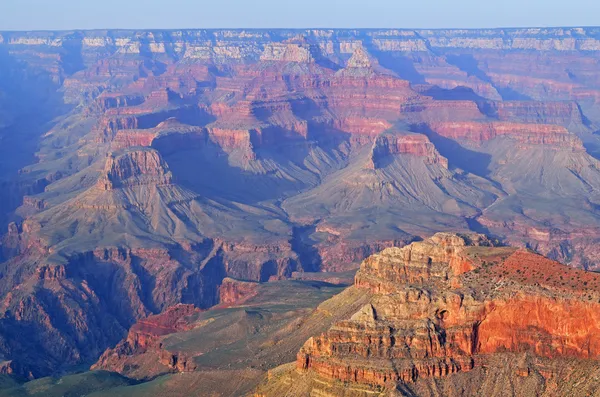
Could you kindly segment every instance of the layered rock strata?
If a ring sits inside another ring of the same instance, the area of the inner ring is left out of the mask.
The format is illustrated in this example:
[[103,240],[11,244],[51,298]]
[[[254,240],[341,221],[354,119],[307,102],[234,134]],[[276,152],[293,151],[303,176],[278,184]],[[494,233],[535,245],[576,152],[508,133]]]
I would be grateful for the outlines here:
[[[250,297],[255,283],[290,277],[293,272],[354,269],[369,254],[444,230],[487,230],[516,245],[531,247],[573,266],[598,268],[598,188],[600,181],[597,135],[599,92],[597,28],[478,30],[228,30],[13,32],[0,33],[0,224],[8,231],[0,240],[0,295],[5,303],[0,324],[0,351],[15,368],[36,376],[48,374],[58,363],[75,364],[96,358],[99,353],[123,337],[134,322],[182,302],[204,307]],[[39,335],[39,339],[16,343],[15,332]]]
[[[600,297],[600,278],[596,274],[570,268],[525,250],[506,247],[494,247],[491,241],[480,235],[437,234],[430,239],[401,248],[390,248],[365,260],[356,276],[354,288],[361,289],[373,294],[371,301],[347,320],[338,322],[326,333],[309,339],[298,354],[297,367],[327,380],[386,387],[403,384],[410,385],[424,378],[442,378],[473,370],[483,363],[486,356],[512,352],[550,359],[572,358],[597,360],[600,356],[598,301]],[[541,370],[532,366],[529,371]]]

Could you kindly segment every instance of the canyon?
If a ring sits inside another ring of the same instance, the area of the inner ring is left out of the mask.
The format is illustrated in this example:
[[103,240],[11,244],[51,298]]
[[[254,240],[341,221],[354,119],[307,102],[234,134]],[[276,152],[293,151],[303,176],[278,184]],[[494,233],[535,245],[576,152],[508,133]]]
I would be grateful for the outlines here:
[[[527,373],[541,374],[550,361],[594,359],[598,350],[593,340],[568,339],[554,315],[578,313],[594,325],[594,271],[600,270],[600,27],[463,30],[335,29],[108,30],[49,32],[0,32],[0,372],[24,380],[66,373],[81,366],[121,373],[116,384],[142,382],[173,373],[219,378],[228,364],[250,383],[297,353],[300,372],[285,371],[281,378],[319,376],[331,383],[348,381],[384,388],[390,383],[426,385],[439,378],[469,372],[484,383],[481,360],[499,360],[504,367],[514,365],[506,357],[527,352]],[[249,361],[219,350],[217,341],[201,343],[207,330],[229,329],[236,343],[248,342],[234,323],[245,324],[241,329],[295,334],[288,342],[250,338],[270,368],[253,363],[253,373],[242,372]],[[396,261],[413,247],[439,244],[462,254],[448,263],[450,253],[434,253],[435,269],[408,261],[401,274],[375,263]],[[395,323],[394,332],[423,334],[442,342],[431,346],[418,337],[406,351],[393,350],[391,328],[380,321]],[[515,307],[527,308],[549,322],[542,324],[516,323]],[[325,320],[312,312],[330,299],[339,314]],[[283,307],[268,306],[287,297],[294,290],[307,301]],[[191,351],[174,342],[183,333],[199,344]],[[443,301],[451,308],[430,319],[425,311]],[[501,284],[498,290],[490,291],[481,274]],[[493,256],[484,264],[463,252]],[[520,266],[541,272],[529,281]],[[415,289],[399,292],[398,283],[416,284]],[[359,267],[354,286],[342,291]],[[393,304],[408,312],[385,312]],[[465,233],[485,234],[466,242]],[[532,290],[532,296],[520,297],[517,290]],[[551,280],[556,272],[565,272],[560,282]],[[570,276],[581,277],[581,284],[571,284]],[[374,360],[371,366],[360,362],[365,356]],[[588,335],[595,330],[584,328],[577,335]],[[508,320],[519,332],[508,333]],[[219,367],[207,365],[211,356]],[[375,347],[366,340],[382,340]]]

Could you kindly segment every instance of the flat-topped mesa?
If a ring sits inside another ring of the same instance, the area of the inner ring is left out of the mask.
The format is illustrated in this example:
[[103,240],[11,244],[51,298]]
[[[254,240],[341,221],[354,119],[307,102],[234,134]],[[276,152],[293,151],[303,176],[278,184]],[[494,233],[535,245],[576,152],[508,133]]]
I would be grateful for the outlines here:
[[242,155],[244,160],[247,161],[256,160],[256,155],[254,145],[257,138],[261,133],[260,129],[252,128],[247,129],[243,128],[235,128],[234,126],[221,125],[217,126],[208,126],[208,139],[219,146],[224,152],[230,154],[235,151],[239,151]]
[[260,59],[262,61],[294,62],[301,63],[314,63],[319,57],[319,52],[317,47],[309,43],[304,36],[298,36],[280,43],[270,43],[266,45]]
[[140,130],[148,130],[163,121],[178,114],[177,110],[171,110],[159,111],[154,113],[138,108],[115,108],[108,111],[100,117],[97,123],[93,128],[92,135],[98,143],[104,143],[128,139],[118,136],[123,134],[127,135],[132,130],[136,130],[143,135],[150,136]]
[[155,131],[152,129],[127,129],[125,130],[119,130],[117,134],[114,137],[110,144],[111,149],[114,151],[131,147],[138,146],[147,147],[151,146],[152,142],[156,135]]
[[[106,110],[105,115],[110,116],[127,116],[131,115],[143,117],[154,114],[159,114],[169,108],[175,108],[181,98],[177,93],[167,88],[151,90],[148,94],[144,96],[144,100],[140,103],[136,105],[118,107],[114,107]],[[142,91],[142,89],[132,88],[136,91]]]
[[448,168],[448,160],[439,154],[435,147],[426,136],[421,134],[404,133],[402,134],[383,134],[377,137],[373,145],[369,167],[373,169],[382,168],[385,163],[385,159],[389,156],[401,154],[414,155],[414,156],[423,157],[426,164],[440,164],[443,168]]
[[111,116],[104,114],[100,118],[92,130],[92,135],[94,136],[97,143],[104,143],[113,141],[120,130],[126,130],[137,129],[139,124],[139,119],[134,116]]
[[[413,243],[403,248],[390,248],[365,260],[356,276],[354,288],[363,289],[370,297],[370,302],[348,319],[337,323],[325,333],[308,340],[297,355],[297,367],[327,380],[382,386],[413,383],[420,378],[441,377],[454,373],[468,371],[485,363],[489,355],[520,353],[541,358],[600,359],[600,275],[571,268],[528,251],[509,247],[496,247],[486,236],[439,233],[428,240]],[[531,368],[527,371],[536,371],[541,368]]]
[[[484,116],[476,102],[468,100],[435,100],[426,97],[411,101],[401,106],[401,111],[406,118],[406,122],[417,124],[421,123],[450,122],[461,122],[479,120]],[[417,93],[420,87],[417,86]]]
[[162,158],[157,150],[149,148],[131,148],[117,154],[112,154],[108,157],[103,175],[98,179],[97,186],[103,190],[110,190],[123,187],[127,187],[143,185],[166,185],[172,183],[172,175],[167,165]]
[[179,98],[177,94],[167,88],[168,89],[161,89],[152,91],[146,98],[142,106],[151,110],[153,109],[165,107],[169,106],[170,102],[175,100]]
[[530,124],[507,122],[442,122],[438,123],[430,123],[429,126],[435,132],[445,137],[453,139],[462,139],[478,143],[500,137],[505,136],[518,141],[524,144],[539,145],[545,145],[563,148],[570,148],[577,151],[581,151],[585,150],[582,142],[576,135],[571,133],[563,126],[546,124]]
[[156,127],[143,129],[133,129],[119,130],[110,143],[111,150],[116,151],[136,146],[148,147],[152,146],[158,149],[163,153],[173,153],[176,149],[196,147],[204,143],[206,134],[206,129],[202,127],[193,126],[181,123],[174,116],[158,124]]

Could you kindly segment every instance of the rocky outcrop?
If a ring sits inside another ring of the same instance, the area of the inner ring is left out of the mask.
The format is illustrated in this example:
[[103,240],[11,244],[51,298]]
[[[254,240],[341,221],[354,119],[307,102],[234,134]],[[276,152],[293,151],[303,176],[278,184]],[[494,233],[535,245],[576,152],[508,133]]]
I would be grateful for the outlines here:
[[172,175],[164,161],[156,150],[147,148],[143,149],[137,149],[127,150],[123,153],[113,154],[107,159],[104,174],[97,183],[100,188],[104,190],[111,190],[117,188],[128,186],[135,186],[151,184],[156,185],[170,184],[172,181]]
[[446,168],[448,167],[448,160],[440,155],[437,151],[434,146],[425,135],[417,134],[385,134],[378,137],[373,145],[370,166],[374,169],[380,168],[385,162],[387,156],[400,155],[404,154],[409,155],[413,155],[423,157],[426,164],[439,164]]
[[298,36],[300,37],[290,39],[282,43],[274,43],[266,45],[263,53],[260,58],[263,61],[294,62],[303,63],[310,63],[315,62],[316,57],[318,57],[318,47],[310,45],[304,36]]
[[130,94],[130,95],[118,93],[103,93],[95,99],[95,104],[90,108],[98,112],[105,112],[110,109],[116,108],[136,106],[141,105],[145,100],[144,96],[137,94]]
[[570,268],[525,250],[494,246],[492,241],[480,235],[437,234],[430,239],[401,248],[390,248],[365,260],[355,278],[355,288],[367,290],[374,295],[369,303],[347,320],[336,323],[327,333],[309,339],[298,354],[297,367],[327,380],[387,387],[391,384],[410,385],[423,378],[440,378],[475,369],[483,356],[512,352],[554,359],[569,357],[580,359],[600,359],[600,340],[597,336],[600,323],[597,313],[600,294],[600,278],[596,274]]
[[258,283],[240,281],[230,278],[225,278],[219,288],[219,301],[221,305],[227,305],[239,303],[254,296],[258,293]]
[[192,305],[179,304],[175,306],[170,307],[161,314],[151,316],[139,321],[130,328],[126,341],[130,345],[132,349],[146,349],[154,345],[161,336],[188,330],[192,326],[188,320],[188,318],[201,311]]
[[253,141],[256,142],[257,136],[261,133],[255,129],[234,129],[213,127],[209,127],[209,139],[220,147],[225,151],[229,153],[235,150],[240,150],[245,161],[255,160],[256,158]]
[[463,139],[479,143],[499,137],[505,136],[525,144],[541,145],[545,145],[570,148],[576,151],[580,151],[584,150],[582,142],[576,135],[569,133],[567,129],[561,126],[554,125],[534,124],[507,123],[503,122],[481,123],[474,122],[452,122],[448,123],[433,123],[429,126],[432,130],[445,137],[453,139]]
[[351,68],[364,68],[369,69],[374,67],[378,65],[377,60],[369,54],[367,50],[361,46],[354,50],[351,58],[347,62],[346,67]]
[[122,372],[124,358],[134,354],[141,354],[151,351],[158,352],[160,363],[172,370],[181,372],[192,369],[184,359],[170,353],[162,351],[161,338],[171,334],[191,330],[194,326],[193,317],[201,311],[192,305],[186,305],[180,304],[169,308],[159,315],[150,316],[134,324],[130,329],[127,337],[112,349],[106,350],[91,369],[101,369]]

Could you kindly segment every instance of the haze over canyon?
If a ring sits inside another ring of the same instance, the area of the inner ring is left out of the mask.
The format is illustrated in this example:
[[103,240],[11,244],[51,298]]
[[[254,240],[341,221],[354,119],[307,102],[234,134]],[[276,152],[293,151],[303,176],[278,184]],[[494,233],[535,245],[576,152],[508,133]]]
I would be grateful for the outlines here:
[[600,395],[597,370],[600,291],[600,67],[600,27],[458,30],[340,29],[107,30],[48,32],[0,32],[0,366],[2,395],[175,395],[336,396],[398,395],[419,396],[467,396],[485,389],[487,395]]

